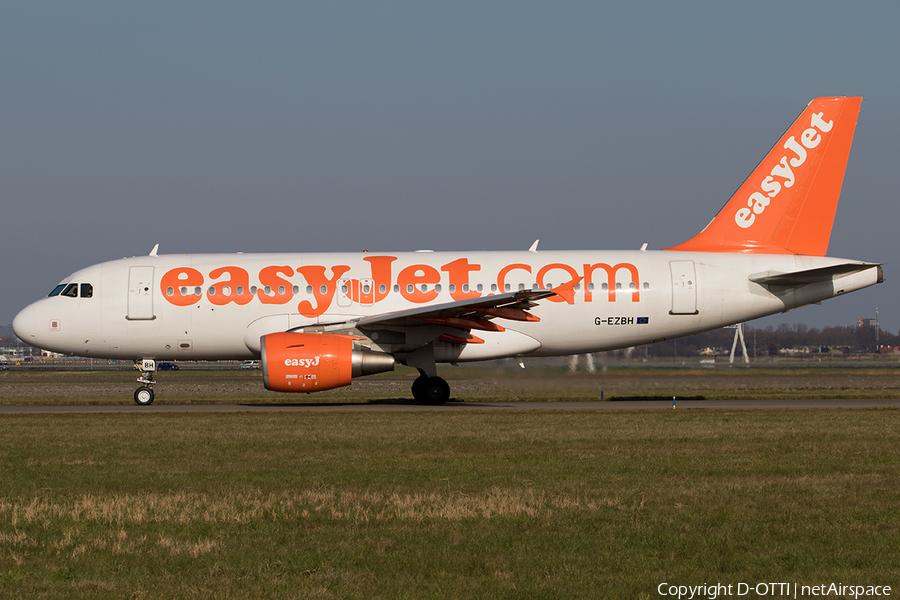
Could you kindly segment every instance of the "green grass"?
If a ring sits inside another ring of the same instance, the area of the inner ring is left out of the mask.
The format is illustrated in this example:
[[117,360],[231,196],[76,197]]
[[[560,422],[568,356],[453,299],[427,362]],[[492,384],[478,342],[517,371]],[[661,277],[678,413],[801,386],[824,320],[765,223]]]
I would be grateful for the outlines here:
[[662,582],[686,584],[750,581],[840,582],[900,586],[900,410],[820,411],[663,411],[575,413],[377,413],[17,415],[0,417],[0,598],[650,598]]

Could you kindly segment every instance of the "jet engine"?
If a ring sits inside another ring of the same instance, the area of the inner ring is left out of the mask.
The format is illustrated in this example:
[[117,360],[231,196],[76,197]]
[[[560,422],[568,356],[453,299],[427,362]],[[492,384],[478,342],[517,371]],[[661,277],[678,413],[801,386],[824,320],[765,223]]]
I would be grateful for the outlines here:
[[281,332],[261,336],[261,363],[266,389],[274,391],[311,393],[349,385],[352,378],[393,370],[395,361],[392,355],[358,347],[354,336],[327,334],[288,332]]

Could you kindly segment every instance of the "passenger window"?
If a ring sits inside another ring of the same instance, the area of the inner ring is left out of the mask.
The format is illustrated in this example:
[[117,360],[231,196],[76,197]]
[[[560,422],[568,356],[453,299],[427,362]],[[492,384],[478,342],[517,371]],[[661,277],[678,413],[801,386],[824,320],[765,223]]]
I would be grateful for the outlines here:
[[66,284],[60,284],[53,289],[48,296],[49,297],[53,297],[59,295],[66,286],[64,285]]
[[61,293],[62,296],[73,297],[73,298],[78,296],[78,284],[74,283],[70,283],[65,287]]

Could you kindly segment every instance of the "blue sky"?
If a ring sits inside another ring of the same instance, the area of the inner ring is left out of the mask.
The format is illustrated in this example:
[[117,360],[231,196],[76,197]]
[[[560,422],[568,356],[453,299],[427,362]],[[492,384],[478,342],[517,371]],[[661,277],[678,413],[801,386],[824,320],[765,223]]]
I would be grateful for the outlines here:
[[303,3],[153,2],[6,2],[0,8],[0,181],[4,291],[0,297],[0,323],[9,323],[19,309],[45,294],[72,271],[100,261],[147,253],[158,242],[162,253],[279,251],[527,249],[537,237],[543,249],[663,248],[684,241],[702,229],[812,98],[824,95],[862,95],[864,100],[828,254],[885,263],[886,284],[756,323],[805,322],[811,326],[852,323],[879,308],[884,329],[900,330],[900,267],[896,260],[900,146],[899,3],[812,3],[631,2],[607,7],[595,2]]

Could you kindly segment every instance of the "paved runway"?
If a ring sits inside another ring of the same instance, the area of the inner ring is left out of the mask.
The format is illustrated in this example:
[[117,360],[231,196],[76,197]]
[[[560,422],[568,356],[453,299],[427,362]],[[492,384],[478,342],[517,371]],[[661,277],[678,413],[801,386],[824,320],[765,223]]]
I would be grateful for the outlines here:
[[[480,403],[453,402],[440,406],[422,405],[398,400],[394,402],[327,404],[173,404],[157,403],[150,406],[140,406],[132,404],[100,405],[18,405],[0,406],[0,414],[47,413],[136,413],[207,412],[221,413],[230,412],[421,412],[478,411],[490,412],[505,411],[583,411],[614,410],[673,410],[672,400],[643,400],[583,402],[512,402]],[[683,400],[675,402],[675,410],[706,409],[773,409],[900,408],[900,399],[862,400],[825,400]]]

